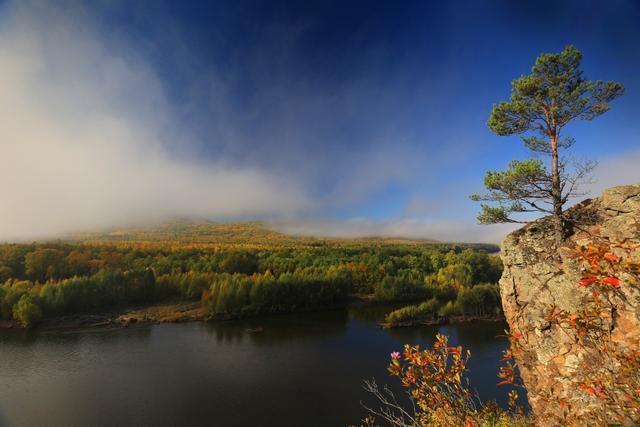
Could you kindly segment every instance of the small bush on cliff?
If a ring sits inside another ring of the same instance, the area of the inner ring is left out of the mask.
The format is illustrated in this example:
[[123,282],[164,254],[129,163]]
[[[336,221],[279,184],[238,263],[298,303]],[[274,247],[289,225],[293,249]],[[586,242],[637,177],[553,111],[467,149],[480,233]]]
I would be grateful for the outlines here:
[[[640,290],[640,259],[634,259],[630,255],[635,248],[625,243],[611,243],[607,240],[596,238],[585,246],[580,246],[573,251],[573,256],[584,266],[584,275],[578,286],[590,291],[588,300],[575,314],[551,310],[547,319],[558,326],[572,332],[577,342],[584,350],[584,356],[576,369],[577,382],[580,389],[576,391],[575,401],[561,401],[569,425],[607,424],[640,425],[640,339],[636,337],[620,343],[613,335],[611,326],[615,321],[615,315],[612,311],[612,301],[626,298],[622,288]],[[577,406],[583,405],[584,400],[579,400],[580,395],[587,396],[592,405],[588,412]]]
[[387,425],[419,427],[434,426],[460,427],[483,426],[533,426],[532,422],[524,413],[523,409],[516,406],[517,394],[514,390],[509,395],[509,410],[503,409],[495,403],[482,404],[478,398],[469,388],[465,374],[470,352],[465,352],[461,346],[453,347],[448,345],[448,337],[438,334],[432,349],[421,350],[418,346],[405,345],[403,352],[392,352],[388,370],[391,375],[399,380],[401,385],[407,392],[409,400],[408,405],[402,405],[387,387],[380,389],[374,381],[365,381],[365,389],[377,399],[379,407],[364,406],[371,415],[362,421],[362,426],[377,426],[381,422]]
[[[560,329],[572,343],[573,353],[580,355],[570,380],[577,387],[567,396],[559,396],[550,391],[539,396],[545,407],[554,409],[547,411],[544,422],[549,425],[577,426],[594,425],[640,425],[640,339],[633,337],[620,338],[614,336],[615,309],[614,303],[628,301],[629,291],[636,294],[640,289],[640,260],[631,256],[637,247],[627,243],[612,243],[605,239],[594,237],[588,244],[569,250],[569,254],[583,266],[583,277],[576,286],[589,291],[582,305],[571,313],[550,305],[544,319],[551,327]],[[510,334],[511,348],[506,351],[503,359],[505,363],[499,375],[505,383],[516,383],[515,362],[523,366],[531,367],[522,355],[522,333],[515,331]]]

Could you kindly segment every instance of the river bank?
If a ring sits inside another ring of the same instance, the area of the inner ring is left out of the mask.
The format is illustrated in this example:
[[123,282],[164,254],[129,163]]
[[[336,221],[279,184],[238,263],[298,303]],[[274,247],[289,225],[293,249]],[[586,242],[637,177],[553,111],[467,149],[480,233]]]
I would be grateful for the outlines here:
[[[82,328],[124,328],[136,325],[171,323],[180,323],[198,321],[221,321],[238,320],[244,316],[233,316],[221,315],[211,316],[202,305],[200,301],[170,301],[151,305],[120,308],[98,313],[82,313],[44,318],[35,328],[42,330],[75,329]],[[374,300],[372,295],[351,295],[345,303],[322,307],[312,310],[308,309],[298,311],[319,311],[344,307],[358,308],[384,304]],[[0,329],[27,329],[14,320],[1,320]],[[261,317],[256,315],[243,317]]]
[[[211,316],[202,306],[200,301],[171,301],[147,306],[137,306],[111,310],[100,313],[85,313],[44,318],[35,328],[42,330],[62,330],[96,328],[126,328],[138,325],[144,325],[168,323],[203,322],[218,322],[236,320],[242,317],[236,316]],[[478,316],[452,315],[447,317],[443,316],[432,319],[413,320],[401,322],[379,322],[380,326],[385,329],[401,328],[421,326],[436,326],[476,321],[504,321],[503,315]],[[364,308],[385,305],[390,303],[376,301],[372,295],[351,295],[345,303],[306,311],[324,311],[343,307],[354,308]],[[0,321],[0,329],[25,329],[17,321]],[[245,317],[258,318],[263,316],[252,315]]]
[[[43,319],[36,327],[45,330],[88,328],[122,328],[137,324],[178,323],[182,322],[207,320],[207,316],[199,301],[179,301],[140,307],[131,307],[94,314],[79,314],[51,317]],[[0,329],[24,329],[17,321],[0,321]]]

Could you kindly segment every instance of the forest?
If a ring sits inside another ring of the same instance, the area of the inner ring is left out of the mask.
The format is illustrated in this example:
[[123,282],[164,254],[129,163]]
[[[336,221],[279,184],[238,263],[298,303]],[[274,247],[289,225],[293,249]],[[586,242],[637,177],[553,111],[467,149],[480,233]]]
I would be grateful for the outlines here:
[[[487,315],[501,312],[496,283],[503,268],[498,257],[488,252],[496,247],[377,240],[365,241],[290,239],[269,246],[268,240],[255,239],[260,244],[234,243],[217,244],[211,239],[204,245],[183,241],[178,233],[168,244],[166,237],[154,241],[101,239],[86,241],[0,245],[0,314],[3,320],[14,320],[26,327],[36,325],[42,318],[79,313],[93,313],[120,307],[146,306],[165,301],[201,301],[203,310],[212,318],[226,318],[317,309],[347,303],[350,299],[359,298],[374,302],[414,302],[429,301],[430,314],[449,315],[454,314]],[[406,321],[413,312],[408,307],[400,317]]]

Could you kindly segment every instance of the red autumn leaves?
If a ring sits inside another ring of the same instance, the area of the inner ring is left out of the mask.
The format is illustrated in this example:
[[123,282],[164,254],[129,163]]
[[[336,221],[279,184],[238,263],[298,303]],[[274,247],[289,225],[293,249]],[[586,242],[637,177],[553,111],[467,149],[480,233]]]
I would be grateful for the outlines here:
[[617,278],[612,276],[608,276],[603,278],[592,275],[588,275],[588,276],[582,279],[579,283],[579,287],[588,287],[594,284],[604,285],[614,287],[619,287],[622,282]]
[[581,247],[575,250],[574,255],[576,258],[580,259],[588,265],[587,273],[580,281],[578,286],[582,288],[591,288],[596,297],[602,292],[617,288],[622,285],[622,281],[615,275],[616,267],[620,265],[621,259],[615,254],[611,250],[610,246],[606,244],[590,244],[584,247]]

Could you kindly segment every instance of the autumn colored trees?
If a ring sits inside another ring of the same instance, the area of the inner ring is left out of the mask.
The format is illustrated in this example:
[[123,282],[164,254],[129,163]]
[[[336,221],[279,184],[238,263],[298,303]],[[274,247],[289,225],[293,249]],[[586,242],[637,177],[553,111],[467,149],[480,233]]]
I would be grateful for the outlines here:
[[342,301],[351,293],[372,294],[379,301],[415,301],[439,294],[445,301],[456,296],[458,287],[485,281],[496,282],[501,272],[501,262],[484,251],[452,245],[330,245],[277,247],[259,250],[235,247],[228,249],[194,248],[188,245],[169,246],[164,244],[147,247],[143,245],[61,244],[0,245],[0,312],[3,319],[14,319],[25,325],[33,325],[42,317],[72,313],[96,311],[119,306],[148,304],[172,298],[200,300],[212,316],[230,317],[315,308]]

